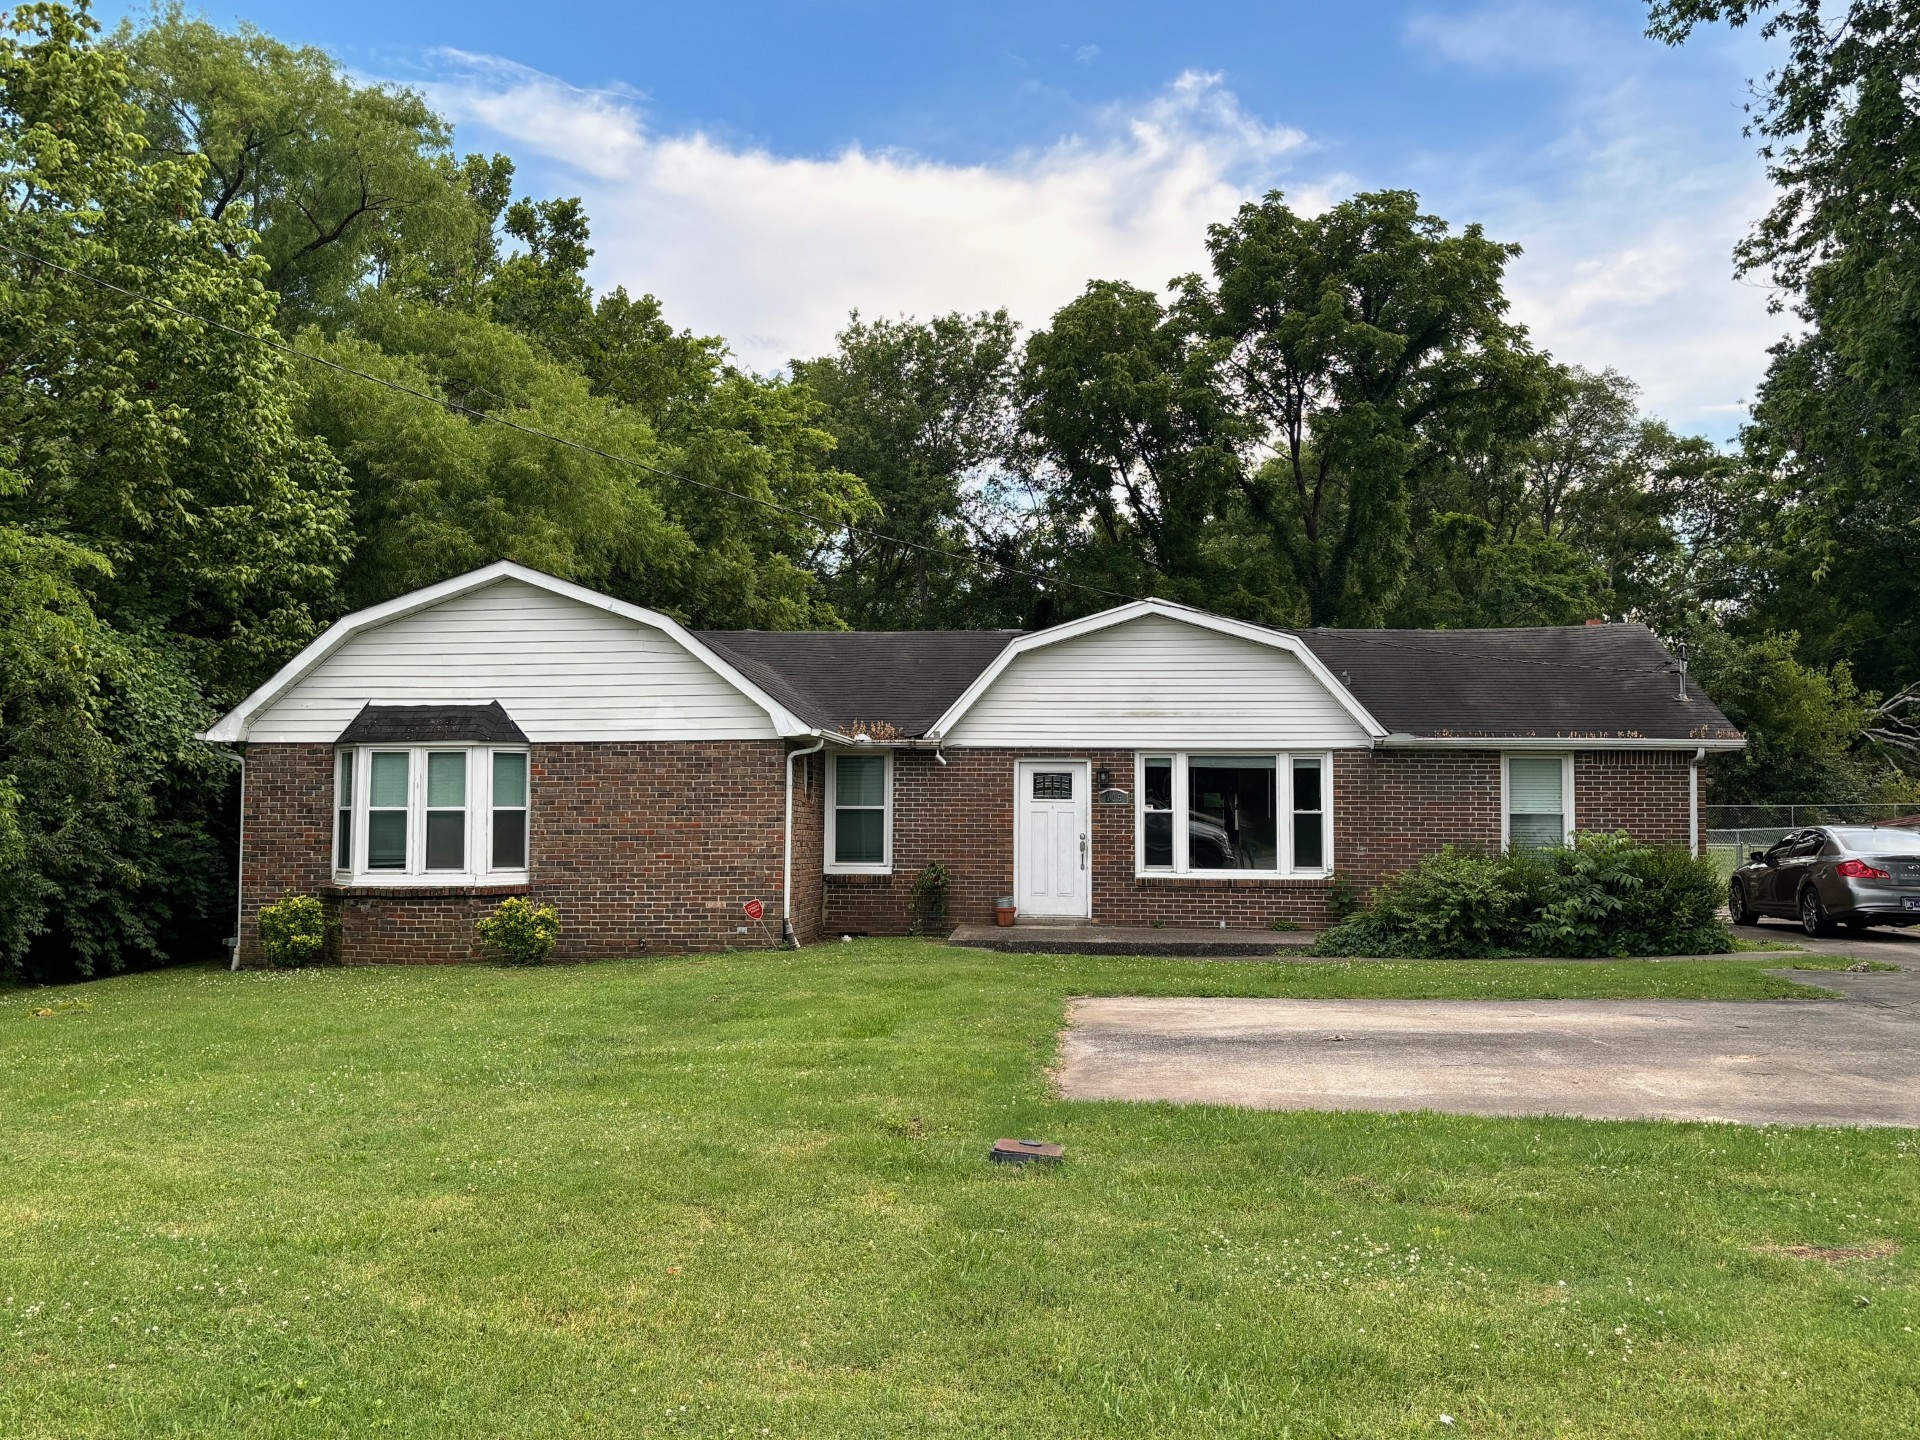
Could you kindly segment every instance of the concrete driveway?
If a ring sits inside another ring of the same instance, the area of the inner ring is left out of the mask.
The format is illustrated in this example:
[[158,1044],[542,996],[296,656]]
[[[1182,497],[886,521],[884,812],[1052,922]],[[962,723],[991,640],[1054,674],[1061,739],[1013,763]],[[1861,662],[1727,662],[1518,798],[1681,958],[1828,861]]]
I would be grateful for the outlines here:
[[1836,1001],[1463,1001],[1086,998],[1071,1003],[1063,1043],[1060,1088],[1067,1098],[1221,1104],[1266,1109],[1428,1110],[1494,1116],[1556,1115],[1608,1119],[1718,1120],[1754,1124],[1920,1126],[1920,969],[1893,973],[1803,972],[1792,978],[1839,991]]

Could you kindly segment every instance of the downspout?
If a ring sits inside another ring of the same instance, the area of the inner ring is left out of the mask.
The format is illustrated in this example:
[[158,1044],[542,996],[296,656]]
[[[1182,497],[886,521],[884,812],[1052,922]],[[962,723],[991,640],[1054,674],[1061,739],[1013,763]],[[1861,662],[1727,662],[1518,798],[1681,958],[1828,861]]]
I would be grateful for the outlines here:
[[229,970],[236,972],[240,969],[242,926],[244,911],[244,840],[246,771],[245,750],[244,743],[240,748],[239,812],[236,831],[236,922]]
[[822,751],[827,743],[822,736],[812,746],[788,752],[786,759],[786,792],[783,889],[782,894],[782,940],[790,948],[799,948],[791,918],[793,814],[794,773],[793,762],[797,759]]
[[1699,788],[1700,766],[1706,754],[1705,746],[1697,747],[1689,765],[1689,796],[1690,812],[1689,819],[1690,851],[1696,859],[1701,853],[1699,821]]

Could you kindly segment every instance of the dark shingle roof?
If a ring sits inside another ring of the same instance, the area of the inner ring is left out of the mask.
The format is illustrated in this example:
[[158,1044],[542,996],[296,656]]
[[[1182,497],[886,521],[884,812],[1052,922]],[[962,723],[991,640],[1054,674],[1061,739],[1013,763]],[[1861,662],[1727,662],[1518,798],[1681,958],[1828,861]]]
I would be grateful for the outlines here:
[[1294,631],[1388,731],[1431,737],[1524,737],[1707,740],[1738,738],[1738,732],[1689,677],[1683,701],[1679,696],[1679,664],[1649,629],[1637,623],[1588,626],[1443,631],[1322,629]]
[[[1302,640],[1388,731],[1430,738],[1520,737],[1691,741],[1737,738],[1738,732],[1690,679],[1685,702],[1679,699],[1678,664],[1650,630],[1635,623],[1592,626],[1443,631],[1322,629],[1283,631]],[[904,737],[920,737],[1021,631],[991,631],[825,632],[705,631],[698,637],[804,721],[844,732],[855,722],[892,724]]]
[[365,705],[337,739],[340,744],[488,742],[527,744],[527,737],[497,701],[482,705]]
[[696,636],[805,721],[842,731],[856,722],[892,724],[906,737],[921,736],[1021,631],[928,631],[896,632],[831,631],[827,632],[698,631]]

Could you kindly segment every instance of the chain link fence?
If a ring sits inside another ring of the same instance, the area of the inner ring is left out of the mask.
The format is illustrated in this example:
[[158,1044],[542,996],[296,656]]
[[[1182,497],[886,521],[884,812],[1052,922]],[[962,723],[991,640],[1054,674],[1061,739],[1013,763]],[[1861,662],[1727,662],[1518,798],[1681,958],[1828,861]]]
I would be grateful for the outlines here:
[[1813,825],[1874,825],[1912,819],[1920,827],[1920,817],[1909,803],[1811,803],[1792,804],[1710,805],[1704,806],[1704,849],[1729,875],[1750,850],[1767,848],[1794,830]]

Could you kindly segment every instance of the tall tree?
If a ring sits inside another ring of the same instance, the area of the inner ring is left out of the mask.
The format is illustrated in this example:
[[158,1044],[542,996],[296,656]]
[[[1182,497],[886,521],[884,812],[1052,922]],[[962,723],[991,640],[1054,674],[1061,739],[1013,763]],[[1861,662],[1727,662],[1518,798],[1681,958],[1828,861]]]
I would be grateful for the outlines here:
[[206,942],[227,899],[219,826],[230,797],[228,766],[191,735],[303,643],[334,604],[332,577],[345,552],[342,477],[325,449],[297,436],[288,413],[294,387],[283,359],[258,341],[273,336],[274,301],[243,226],[202,212],[203,162],[150,156],[120,56],[93,43],[97,28],[83,9],[31,4],[10,10],[0,28],[0,298],[0,565],[0,974],[108,969]]
[[1378,624],[1404,575],[1410,546],[1410,496],[1454,461],[1533,434],[1549,415],[1555,391],[1550,367],[1507,313],[1503,272],[1519,247],[1493,242],[1474,224],[1456,234],[1406,191],[1359,194],[1315,217],[1296,213],[1277,191],[1208,232],[1214,284],[1186,281],[1185,302],[1226,349],[1221,364],[1232,411],[1245,437],[1238,486],[1247,510],[1302,593],[1310,624]]
[[316,48],[288,46],[245,24],[226,32],[170,3],[139,25],[124,21],[113,41],[127,59],[128,94],[138,106],[153,156],[203,161],[198,209],[216,222],[242,213],[259,237],[226,242],[266,258],[265,284],[281,297],[280,322],[289,329],[317,320],[335,322],[354,295],[390,268],[454,280],[467,266],[487,263],[502,161],[470,157],[463,166],[452,155],[450,127],[418,93],[393,86],[355,84],[332,56]]
[[[1024,421],[1048,481],[1049,509],[1063,530],[1066,569],[1082,580],[1123,593],[1149,593],[1242,614],[1263,612],[1272,598],[1237,565],[1228,563],[1220,548],[1240,467],[1237,429],[1221,384],[1219,351],[1186,308],[1166,306],[1152,293],[1122,282],[1095,281],[1029,340],[1022,373]],[[1103,603],[1090,596],[1082,608]]]
[[832,574],[835,603],[854,622],[887,628],[1006,623],[1006,616],[991,614],[1005,599],[994,585],[993,546],[1006,538],[1005,482],[1017,431],[1013,401],[1017,328],[1004,310],[974,315],[948,314],[923,323],[910,319],[867,321],[855,313],[831,355],[792,363],[793,375],[823,403],[823,422],[836,442],[835,462],[861,478],[878,507],[871,534],[848,533]]
[[1920,9],[1882,0],[1658,0],[1650,6],[1654,36],[1678,44],[1705,24],[1755,25],[1784,49],[1784,59],[1760,84],[1748,116],[1779,198],[1737,251],[1742,269],[1769,271],[1807,327],[1777,346],[1742,441],[1753,481],[1739,501],[1737,588],[1725,596],[1753,630],[1797,630],[1814,661],[1851,660],[1863,683],[1891,692],[1920,677],[1920,581],[1910,560],[1920,542],[1920,104]]

